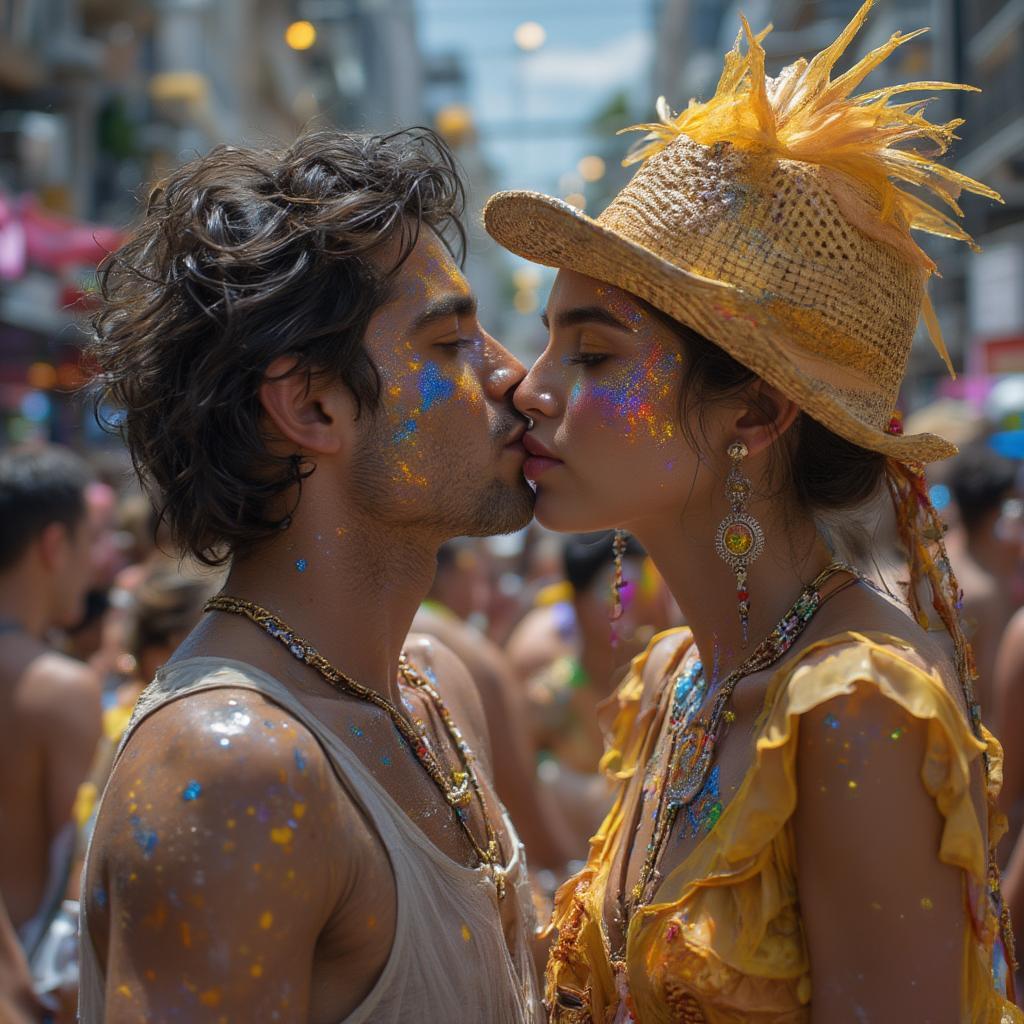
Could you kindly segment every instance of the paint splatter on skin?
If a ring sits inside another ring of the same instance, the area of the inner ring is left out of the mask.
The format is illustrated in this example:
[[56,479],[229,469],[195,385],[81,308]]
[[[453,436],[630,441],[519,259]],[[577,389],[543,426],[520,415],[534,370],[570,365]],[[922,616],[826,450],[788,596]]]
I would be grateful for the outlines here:
[[681,353],[667,351],[660,346],[653,346],[640,363],[616,361],[607,375],[589,389],[589,397],[600,405],[605,419],[628,437],[645,435],[661,445],[674,439],[678,429],[675,420],[667,414],[673,389],[677,381],[682,358]]
[[404,422],[399,430],[393,435],[393,443],[399,444],[409,439],[415,432],[417,424],[416,419],[410,418]]
[[436,404],[445,401],[452,396],[456,388],[452,381],[442,376],[435,363],[427,363],[422,372],[418,384],[421,397],[421,409],[424,414]]
[[307,759],[299,747],[294,748],[294,759],[296,766],[301,773],[304,773],[308,764]]
[[129,820],[132,828],[133,838],[146,857],[150,857],[158,844],[159,840],[157,832],[144,826],[139,815],[133,814]]
[[295,565],[296,570],[300,573],[304,573],[308,567],[308,563],[306,559],[302,558],[296,560]]
[[[419,396],[419,403],[400,424],[393,434],[392,441],[397,445],[411,440],[417,432],[420,420],[431,408],[452,398],[457,389],[456,382],[443,375],[436,362],[428,362],[420,369],[420,364],[416,359],[409,363],[409,370],[420,370],[416,381],[416,389]],[[460,376],[458,388],[461,398],[472,389],[467,387]],[[403,394],[403,387],[395,385],[389,391],[393,398]]]
[[200,795],[202,791],[201,784],[195,780],[190,780],[183,790],[182,795],[183,800],[188,802],[195,801]]

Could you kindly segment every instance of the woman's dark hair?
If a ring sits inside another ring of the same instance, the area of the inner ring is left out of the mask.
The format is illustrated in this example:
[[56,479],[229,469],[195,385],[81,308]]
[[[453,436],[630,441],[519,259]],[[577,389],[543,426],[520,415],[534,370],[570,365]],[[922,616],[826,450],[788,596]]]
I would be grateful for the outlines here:
[[[581,595],[592,587],[599,578],[602,570],[614,564],[613,531],[601,531],[592,533],[571,535],[564,539],[562,550],[562,561],[566,579],[571,584],[576,595]],[[629,534],[625,539],[624,558],[643,558],[646,553],[644,548]]]
[[94,338],[88,352],[98,372],[93,385],[97,416],[123,436],[136,468],[178,546],[208,565],[222,565],[233,555],[249,551],[290,521],[280,499],[312,471],[297,457],[274,456],[267,447],[258,392],[268,366],[277,356],[295,356],[297,373],[322,374],[347,384],[360,410],[377,408],[381,382],[362,344],[368,321],[388,297],[392,277],[413,249],[424,224],[444,238],[451,228],[462,252],[464,191],[454,160],[444,141],[425,128],[372,136],[319,128],[305,131],[284,151],[221,146],[170,173],[151,193],[144,219],[125,246],[104,261],[99,276],[103,305],[93,319]]
[[[886,458],[883,454],[859,446],[834,433],[802,411],[783,439],[784,446],[770,466],[776,484],[783,492],[790,491],[800,507],[812,513],[838,512],[859,505],[876,494],[884,477]],[[651,307],[653,312],[679,337],[684,361],[680,421],[693,447],[701,449],[706,438],[704,427],[706,410],[716,402],[737,396],[758,379],[757,375],[721,348],[694,330]],[[689,425],[695,421],[702,436],[698,440]],[[773,410],[764,407],[763,412],[769,416]]]

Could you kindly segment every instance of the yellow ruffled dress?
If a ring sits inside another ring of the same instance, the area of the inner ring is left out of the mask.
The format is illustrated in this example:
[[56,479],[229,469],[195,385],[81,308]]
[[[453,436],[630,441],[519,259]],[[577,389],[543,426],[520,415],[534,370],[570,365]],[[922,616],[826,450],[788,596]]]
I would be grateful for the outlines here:
[[[553,923],[558,932],[547,968],[547,1001],[555,1023],[633,1019],[618,1008],[627,987],[630,1010],[641,1024],[678,1021],[713,1024],[807,1021],[812,996],[808,955],[800,918],[790,821],[796,807],[797,718],[828,700],[852,693],[856,684],[868,684],[916,718],[928,722],[927,752],[921,778],[945,820],[938,852],[941,862],[963,868],[973,927],[965,929],[962,1021],[990,1024],[1022,1024],[1024,1016],[1006,997],[999,976],[1005,972],[997,915],[987,895],[988,843],[994,846],[1006,828],[994,805],[1001,778],[1001,747],[988,732],[980,742],[936,673],[927,673],[897,652],[907,644],[891,636],[846,633],[810,646],[781,665],[770,681],[756,736],[755,757],[740,786],[712,830],[658,888],[655,902],[639,910],[629,923],[623,979],[612,965],[603,916],[606,888],[618,845],[626,839],[623,818],[633,780],[642,781],[641,754],[661,724],[661,714],[640,713],[645,661],[662,634],[636,660],[617,694],[618,712],[602,767],[620,783],[615,803],[593,840],[587,865],[558,891]],[[971,763],[986,751],[991,761],[987,830],[979,819],[970,793]],[[679,646],[664,674],[669,680],[693,641],[688,630],[678,630]],[[812,651],[818,655],[811,664],[803,661]]]

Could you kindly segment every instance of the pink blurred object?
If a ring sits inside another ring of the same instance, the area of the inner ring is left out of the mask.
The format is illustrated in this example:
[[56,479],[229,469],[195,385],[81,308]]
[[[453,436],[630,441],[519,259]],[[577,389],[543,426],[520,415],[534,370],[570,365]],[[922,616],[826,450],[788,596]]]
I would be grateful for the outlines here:
[[0,194],[0,278],[8,280],[20,277],[28,266],[58,272],[81,266],[95,266],[111,251],[119,247],[124,237],[123,232],[113,228],[74,220],[43,209],[32,195],[13,200]]

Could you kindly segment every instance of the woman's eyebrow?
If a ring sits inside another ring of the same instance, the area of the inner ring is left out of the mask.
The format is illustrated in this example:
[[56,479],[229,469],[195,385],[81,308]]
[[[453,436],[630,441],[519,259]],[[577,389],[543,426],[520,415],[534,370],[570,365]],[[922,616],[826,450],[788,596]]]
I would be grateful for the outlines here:
[[[588,323],[596,323],[632,333],[635,327],[621,321],[604,307],[594,305],[575,307],[557,312],[555,319],[555,325],[563,329]],[[546,312],[541,312],[541,319],[546,328],[550,328],[550,322]]]

